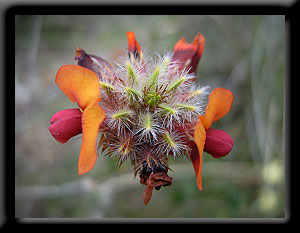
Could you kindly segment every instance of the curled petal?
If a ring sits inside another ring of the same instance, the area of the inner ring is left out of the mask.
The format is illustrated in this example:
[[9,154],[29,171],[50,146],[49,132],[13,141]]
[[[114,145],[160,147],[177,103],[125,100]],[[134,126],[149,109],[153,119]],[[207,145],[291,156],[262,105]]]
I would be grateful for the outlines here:
[[161,186],[168,186],[172,184],[172,177],[170,177],[164,172],[156,172],[158,173],[151,172],[150,176],[149,177],[146,182],[146,187],[144,191],[143,196],[144,204],[147,205],[151,198],[152,194],[153,188],[155,188],[159,190]]
[[75,60],[79,61],[78,62],[78,65],[89,69],[93,71],[101,78],[103,74],[104,73],[111,76],[111,78],[113,73],[111,65],[105,60],[97,56],[87,54],[84,50],[80,48],[76,48],[76,53]]
[[131,52],[136,58],[138,58],[140,57],[140,46],[135,38],[135,36],[134,32],[127,32],[128,44],[128,50],[129,56]]
[[194,168],[195,174],[197,178],[197,186],[200,191],[202,190],[202,158],[204,146],[205,145],[206,133],[205,129],[201,121],[199,120],[196,125],[194,133],[194,139],[196,146],[192,146],[191,160]]
[[202,55],[204,47],[205,41],[204,36],[200,33],[198,33],[195,37],[192,43],[187,43],[185,39],[186,38],[182,38],[175,44],[174,49],[174,54],[172,59],[176,62],[176,60],[180,62],[180,69],[188,68],[190,73],[196,72],[198,64]]
[[77,108],[75,109],[66,109],[58,112],[53,115],[50,121],[50,123],[49,130],[51,134],[58,142],[62,143],[66,143],[70,138],[79,134],[82,132],[81,121],[82,114],[80,110]]
[[205,115],[203,115],[199,116],[199,117],[203,124],[206,130],[209,129],[212,123],[218,120],[228,113],[230,111],[233,101],[233,93],[229,90],[220,87],[215,89],[210,93],[209,97],[209,101],[206,110]]
[[94,166],[97,159],[97,139],[100,126],[105,117],[105,113],[103,109],[99,105],[97,101],[92,102],[83,112],[82,117],[82,133],[83,135],[81,148],[78,165],[78,174],[81,175],[86,173],[90,171]]
[[211,128],[206,131],[206,139],[205,144],[204,151],[210,154],[215,158],[223,157],[227,155],[232,149],[233,145],[233,141],[230,135],[225,132],[226,131]]
[[100,101],[100,86],[98,78],[96,74],[92,71],[86,68],[76,65],[63,65],[58,71],[56,77],[56,83],[59,87],[64,93],[72,102],[76,102],[81,109],[85,109],[89,104],[95,101]]

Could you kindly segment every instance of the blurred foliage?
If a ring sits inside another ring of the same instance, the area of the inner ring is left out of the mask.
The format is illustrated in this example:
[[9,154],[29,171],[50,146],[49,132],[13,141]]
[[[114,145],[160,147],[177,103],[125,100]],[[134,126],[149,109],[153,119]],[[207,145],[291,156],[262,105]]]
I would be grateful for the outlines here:
[[[112,218],[249,218],[284,218],[286,205],[285,192],[285,127],[284,122],[285,104],[285,16],[166,16],[160,15],[148,16],[22,16],[16,16],[15,32],[16,116],[16,155],[15,159],[16,217],[24,217],[87,218],[91,217]],[[214,87],[222,86],[234,92],[234,101],[231,112],[212,126],[224,130],[232,136],[234,143],[233,151],[225,158],[215,159],[204,152],[203,173],[203,192],[199,191],[196,186],[196,180],[191,162],[186,158],[170,161],[171,169],[168,175],[173,176],[173,185],[154,192],[149,204],[145,207],[142,200],[144,186],[132,174],[117,192],[110,192],[117,178],[132,173],[130,165],[125,163],[120,169],[113,160],[100,157],[92,171],[84,176],[77,176],[77,163],[81,142],[81,137],[74,138],[65,144],[60,144],[53,139],[48,130],[50,118],[56,112],[66,108],[77,107],[63,95],[53,80],[59,67],[66,64],[74,64],[75,47],[80,47],[90,54],[97,55],[109,61],[127,49],[126,31],[134,31],[141,46],[148,54],[163,53],[167,50],[172,50],[175,43],[183,36],[190,42],[199,31],[205,36],[205,49],[198,68],[198,84]],[[110,180],[101,189],[81,192],[76,189],[73,193],[35,198],[22,195],[21,188],[26,187],[42,187],[62,185],[80,181],[87,178],[100,183]]]

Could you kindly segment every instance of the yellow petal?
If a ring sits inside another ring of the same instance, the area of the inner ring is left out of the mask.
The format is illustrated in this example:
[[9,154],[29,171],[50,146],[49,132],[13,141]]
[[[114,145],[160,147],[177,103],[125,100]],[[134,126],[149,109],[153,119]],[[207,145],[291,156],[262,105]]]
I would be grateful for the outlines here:
[[95,101],[86,107],[83,112],[82,117],[82,133],[83,135],[81,149],[78,164],[78,174],[81,175],[86,173],[90,171],[94,166],[97,159],[97,139],[100,126],[105,117],[105,113],[103,109],[99,105],[97,101]]

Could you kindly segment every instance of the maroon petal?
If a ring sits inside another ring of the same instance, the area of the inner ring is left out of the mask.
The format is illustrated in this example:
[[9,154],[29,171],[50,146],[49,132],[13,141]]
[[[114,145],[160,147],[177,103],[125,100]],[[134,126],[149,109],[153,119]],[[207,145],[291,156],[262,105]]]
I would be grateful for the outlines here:
[[172,60],[174,61],[178,61],[180,65],[180,70],[182,70],[185,68],[190,69],[188,73],[196,73],[197,67],[203,52],[204,46],[205,41],[203,35],[199,32],[195,37],[192,43],[187,43],[185,39],[183,38],[182,38],[175,44],[174,49],[174,54]]
[[103,73],[104,73],[107,75],[111,75],[112,77],[112,68],[109,62],[97,56],[87,54],[84,50],[80,48],[76,48],[76,53],[75,60],[77,60],[79,65],[83,67],[87,68],[93,71],[101,78]]
[[204,149],[204,151],[210,154],[215,158],[223,157],[229,153],[232,149],[233,145],[233,141],[230,135],[228,134],[224,131],[222,130],[209,128],[206,132],[206,139]]
[[49,130],[51,134],[58,142],[63,143],[67,142],[70,138],[79,134],[82,133],[82,129],[81,120],[82,115],[81,111],[77,108],[73,108],[75,109],[66,109],[58,112],[53,115],[50,121],[50,123]]

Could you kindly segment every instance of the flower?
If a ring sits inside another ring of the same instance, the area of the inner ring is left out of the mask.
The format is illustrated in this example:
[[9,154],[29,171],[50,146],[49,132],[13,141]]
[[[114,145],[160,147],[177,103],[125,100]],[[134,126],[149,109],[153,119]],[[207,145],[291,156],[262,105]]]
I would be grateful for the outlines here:
[[[71,101],[77,103],[82,112],[81,122],[82,132],[82,142],[78,165],[78,174],[81,175],[90,171],[93,167],[97,158],[97,139],[100,126],[105,117],[105,113],[98,103],[101,101],[100,92],[100,86],[97,75],[92,71],[83,67],[75,65],[66,65],[61,67],[57,73],[55,81],[58,86]],[[59,114],[59,120],[65,119],[66,114]],[[57,138],[53,135],[52,124],[49,129],[53,136]],[[72,111],[71,117],[74,118],[74,111]],[[59,127],[56,127],[56,131],[58,131]],[[77,123],[74,127],[78,127]]]
[[128,160],[132,163],[135,175],[139,174],[141,184],[146,185],[143,197],[144,203],[147,204],[151,198],[153,188],[158,189],[172,184],[172,177],[168,176],[168,159],[185,156],[191,159],[197,178],[198,189],[202,190],[202,158],[203,150],[215,157],[222,157],[229,153],[232,148],[233,142],[230,136],[222,130],[210,128],[211,124],[225,115],[231,108],[233,97],[231,91],[221,88],[216,88],[209,94],[207,86],[195,88],[194,84],[196,79],[196,70],[204,49],[204,36],[199,32],[191,43],[187,43],[183,37],[175,44],[173,53],[167,53],[162,56],[152,57],[144,54],[133,32],[127,32],[128,44],[128,52],[112,64],[99,57],[88,54],[81,48],[76,48],[76,57],[77,65],[64,65],[58,70],[55,81],[58,86],[71,101],[77,103],[79,109],[66,109],[54,114],[50,121],[49,131],[57,141],[64,143],[74,136],[82,133],[82,142],[78,164],[78,174],[82,175],[90,171],[94,166],[99,155],[110,157],[115,159],[119,165]]
[[233,141],[231,137],[224,131],[218,129],[214,129],[210,128],[212,123],[220,119],[230,111],[232,105],[233,99],[233,95],[231,91],[220,87],[215,89],[210,93],[209,97],[209,101],[204,115],[199,116],[199,119],[195,127],[194,134],[195,143],[197,147],[193,147],[193,151],[190,158],[191,158],[197,179],[197,185],[200,191],[202,188],[202,158],[203,150],[209,153],[216,158],[222,157],[228,154],[231,150],[233,146]]

